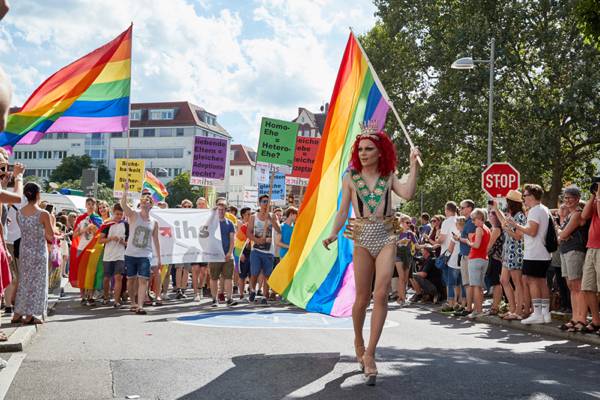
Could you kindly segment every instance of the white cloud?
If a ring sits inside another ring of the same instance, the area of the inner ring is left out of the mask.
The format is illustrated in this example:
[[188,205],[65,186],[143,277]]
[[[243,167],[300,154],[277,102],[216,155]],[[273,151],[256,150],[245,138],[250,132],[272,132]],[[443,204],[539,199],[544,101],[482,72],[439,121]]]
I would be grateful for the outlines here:
[[[5,20],[9,34],[0,30],[0,39],[7,36],[12,38],[11,45],[20,48],[18,60],[2,60],[15,84],[17,98],[23,101],[46,76],[118,35],[133,21],[134,25],[132,102],[178,100],[189,100],[217,114],[238,114],[232,133],[236,141],[256,146],[261,116],[289,119],[295,117],[299,105],[314,109],[330,97],[349,26],[354,26],[357,31],[364,31],[374,24],[374,7],[366,0],[351,6],[343,0],[257,0],[253,3],[224,3],[228,8],[217,10],[210,0],[202,0],[195,3],[184,0],[159,1],[112,0],[102,1],[65,0],[57,8],[51,3],[23,0],[16,2]],[[219,119],[228,130],[227,119]],[[0,56],[4,50],[0,44]]]

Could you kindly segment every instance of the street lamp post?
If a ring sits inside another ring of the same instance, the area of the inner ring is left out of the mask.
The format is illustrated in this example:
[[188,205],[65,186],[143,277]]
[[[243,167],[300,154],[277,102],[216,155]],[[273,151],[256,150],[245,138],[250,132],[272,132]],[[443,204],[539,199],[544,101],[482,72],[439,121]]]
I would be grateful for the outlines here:
[[490,41],[490,56],[489,60],[475,60],[471,57],[464,57],[459,59],[452,63],[451,68],[456,69],[473,69],[476,64],[489,64],[489,99],[488,122],[487,160],[487,167],[492,163],[492,132],[493,110],[493,105],[494,95],[493,91],[494,87],[494,81],[495,41],[493,37]]

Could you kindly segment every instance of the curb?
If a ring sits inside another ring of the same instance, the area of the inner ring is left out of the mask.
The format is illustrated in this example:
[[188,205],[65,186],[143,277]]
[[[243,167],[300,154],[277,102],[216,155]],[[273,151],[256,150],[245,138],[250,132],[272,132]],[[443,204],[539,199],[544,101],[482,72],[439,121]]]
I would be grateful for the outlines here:
[[8,337],[8,341],[4,342],[0,342],[0,353],[15,352],[20,352],[24,350],[24,347],[28,345],[38,330],[37,326],[31,325],[17,327],[14,332]]
[[[534,334],[548,336],[561,339],[568,340],[600,347],[600,336],[595,334],[585,334],[562,331],[556,326],[553,324],[557,322],[553,319],[552,323],[545,324],[527,325],[523,324],[519,321],[509,321],[493,316],[481,316],[475,318],[472,322],[482,323],[510,328],[512,329]],[[450,318],[455,318],[443,313],[439,309],[427,307],[422,307],[422,308]],[[455,317],[457,319],[466,320],[466,317]]]

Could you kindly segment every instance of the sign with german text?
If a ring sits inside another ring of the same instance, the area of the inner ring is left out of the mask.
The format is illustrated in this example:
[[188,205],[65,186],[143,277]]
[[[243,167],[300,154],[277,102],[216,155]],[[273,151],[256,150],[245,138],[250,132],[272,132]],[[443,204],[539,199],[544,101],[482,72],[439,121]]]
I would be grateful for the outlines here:
[[194,153],[191,177],[201,178],[205,178],[217,180],[223,180],[225,176],[226,163],[227,159],[228,142],[226,139],[206,137],[196,136],[194,144]]
[[316,158],[318,149],[320,142],[320,138],[312,138],[299,136],[297,139],[295,151],[293,168],[292,173],[292,177],[305,178],[309,178]]
[[122,197],[126,181],[129,180],[129,191],[133,196],[131,197],[139,197],[143,189],[143,184],[145,176],[145,165],[144,160],[134,159],[116,159],[116,168],[113,192],[116,199]]
[[262,117],[262,120],[258,147],[257,156],[257,161],[274,164],[292,166],[294,161],[294,155],[299,124],[291,122],[267,118]]
[[308,178],[304,178],[292,176],[286,176],[286,185],[291,186],[301,186],[305,187],[308,186],[309,179]]
[[[285,174],[281,173],[276,173],[273,182],[273,186],[271,196],[271,200],[284,200],[286,197],[286,185]],[[265,194],[269,194],[269,183],[263,184],[258,184],[258,192],[259,196]]]

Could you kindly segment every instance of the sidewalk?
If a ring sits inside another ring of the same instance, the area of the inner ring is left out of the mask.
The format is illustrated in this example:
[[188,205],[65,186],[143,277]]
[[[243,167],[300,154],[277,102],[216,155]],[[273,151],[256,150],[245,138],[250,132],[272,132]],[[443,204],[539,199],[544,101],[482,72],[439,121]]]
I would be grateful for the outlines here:
[[[8,337],[8,341],[4,342],[0,342],[0,353],[19,352],[23,351],[25,347],[29,344],[35,335],[45,325],[33,325],[11,324],[10,321],[11,317],[3,312],[1,320],[1,328]],[[48,315],[51,315],[63,292],[64,286],[68,283],[68,279],[63,278],[61,281],[61,285],[54,292],[49,294],[48,303]]]
[[[560,330],[558,326],[569,319],[563,314],[552,312],[553,321],[547,324],[531,325],[527,325],[523,324],[519,321],[507,321],[495,316],[486,315],[477,317],[472,321],[476,322],[505,327],[512,329],[539,335],[549,336],[562,339],[574,341],[594,346],[600,347],[600,336],[596,334],[592,334],[572,333]],[[417,303],[416,306],[445,316],[450,319],[466,319],[466,317],[454,317],[446,313],[441,313],[441,305],[433,305],[430,303]]]

